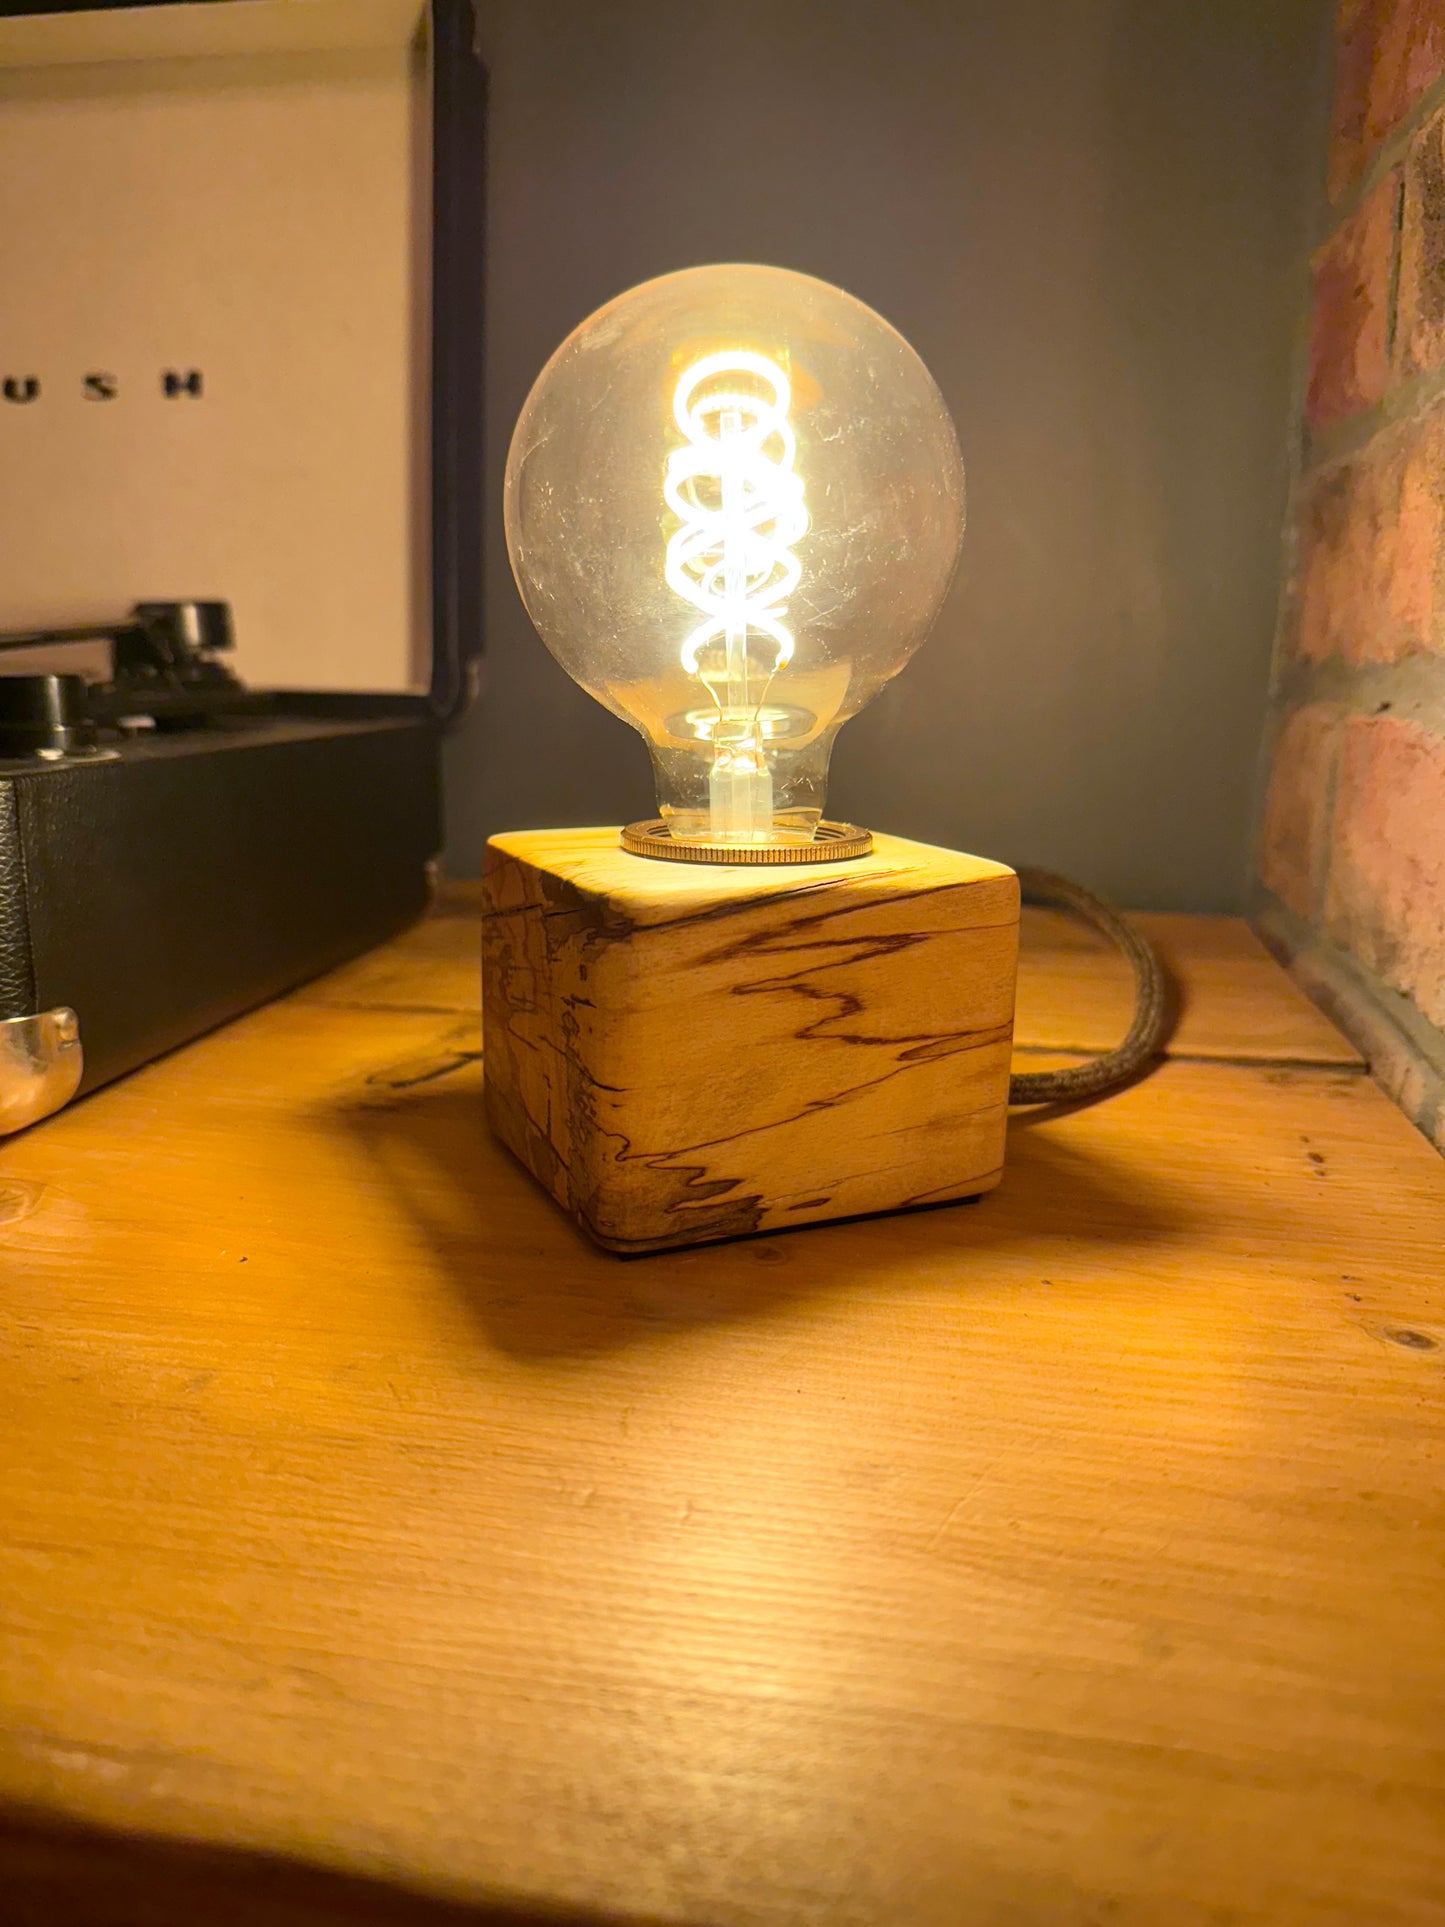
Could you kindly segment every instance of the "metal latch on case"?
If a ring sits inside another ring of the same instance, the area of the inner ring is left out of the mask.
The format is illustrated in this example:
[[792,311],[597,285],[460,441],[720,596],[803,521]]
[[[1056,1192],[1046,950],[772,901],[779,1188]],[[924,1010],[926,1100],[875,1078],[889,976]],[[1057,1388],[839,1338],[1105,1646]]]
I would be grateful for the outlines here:
[[83,1055],[78,1019],[74,1010],[62,1006],[49,1011],[0,1021],[0,1135],[10,1134],[60,1110],[76,1094],[83,1073]]

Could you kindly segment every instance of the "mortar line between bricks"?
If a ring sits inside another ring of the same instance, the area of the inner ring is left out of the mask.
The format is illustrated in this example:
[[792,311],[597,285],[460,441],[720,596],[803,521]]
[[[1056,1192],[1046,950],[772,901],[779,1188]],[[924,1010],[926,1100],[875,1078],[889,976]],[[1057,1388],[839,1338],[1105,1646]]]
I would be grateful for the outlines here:
[[1406,181],[1403,169],[1396,190],[1392,215],[1392,247],[1385,307],[1386,363],[1387,370],[1393,371],[1396,365],[1399,322],[1399,303],[1404,245],[1404,216],[1406,193]]
[[1300,481],[1306,487],[1328,468],[1339,465],[1366,448],[1382,431],[1426,414],[1445,394],[1445,365],[1405,379],[1374,406],[1306,437]]
[[1351,219],[1394,167],[1403,164],[1415,137],[1445,105],[1445,75],[1441,75],[1378,144],[1361,171],[1352,178],[1341,191],[1339,198],[1328,203],[1324,217],[1324,226],[1316,244],[1315,252],[1324,247],[1347,221]]
[[1418,722],[1438,730],[1440,717],[1445,716],[1445,657],[1416,650],[1392,661],[1371,660],[1355,663],[1335,655],[1319,660],[1296,658],[1287,665],[1274,693],[1274,706],[1282,715],[1315,703],[1335,704],[1351,717],[1389,714],[1397,721]]
[[[1339,812],[1341,764],[1344,756],[1344,731],[1342,727],[1333,731],[1325,770],[1324,793],[1321,799],[1317,850],[1315,854],[1314,873],[1310,880],[1310,904],[1313,922],[1322,929],[1326,924],[1330,905],[1330,888]],[[1383,705],[1377,703],[1373,707],[1376,714]]]

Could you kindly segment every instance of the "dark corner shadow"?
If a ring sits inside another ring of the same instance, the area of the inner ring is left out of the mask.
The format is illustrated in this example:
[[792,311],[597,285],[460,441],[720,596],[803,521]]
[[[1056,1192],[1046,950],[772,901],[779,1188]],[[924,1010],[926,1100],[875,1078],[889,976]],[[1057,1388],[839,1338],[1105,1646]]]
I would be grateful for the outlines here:
[[190,1927],[203,1922],[223,1927],[685,1927],[657,1918],[532,1905],[504,1898],[450,1899],[411,1890],[399,1881],[330,1870],[268,1853],[85,1827],[35,1808],[5,1803],[0,1804],[0,1912],[7,1927]]
[[519,1359],[580,1358],[667,1339],[700,1325],[761,1318],[810,1297],[833,1296],[896,1280],[915,1264],[937,1282],[939,1260],[955,1265],[960,1293],[1004,1265],[1026,1283],[1036,1261],[1047,1273],[1107,1246],[1126,1265],[1129,1253],[1170,1241],[1209,1216],[1209,1199],[1160,1180],[1147,1161],[1068,1128],[1056,1133],[1011,1129],[1002,1187],[970,1206],[954,1203],[623,1259],[596,1248],[491,1136],[483,1117],[479,1065],[457,1052],[448,1068],[377,1081],[331,1108],[329,1125],[361,1145],[376,1182],[400,1207],[430,1250],[489,1348]]

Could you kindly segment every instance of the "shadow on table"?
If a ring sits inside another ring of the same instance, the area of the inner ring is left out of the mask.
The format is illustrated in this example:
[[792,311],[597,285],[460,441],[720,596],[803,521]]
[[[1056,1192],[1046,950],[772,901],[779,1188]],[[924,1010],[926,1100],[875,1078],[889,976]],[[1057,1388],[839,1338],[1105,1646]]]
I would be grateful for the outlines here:
[[332,1871],[264,1853],[81,1827],[33,1808],[0,1805],[0,1916],[8,1927],[235,1927],[667,1927],[663,1921],[628,1915],[536,1907],[503,1899],[461,1900],[428,1896],[391,1881]]
[[1209,1200],[1175,1174],[1165,1179],[1150,1156],[1147,1131],[1011,1129],[1004,1185],[974,1205],[951,1204],[623,1260],[595,1248],[492,1137],[483,1119],[480,1068],[473,1052],[457,1051],[399,1077],[378,1073],[366,1090],[337,1105],[331,1125],[361,1146],[376,1180],[406,1215],[492,1347],[518,1358],[582,1357],[725,1320],[755,1319],[801,1300],[915,1278],[936,1285],[941,1272],[963,1293],[975,1278],[995,1282],[1002,1269],[1023,1288],[1064,1281],[1073,1263],[1083,1290],[1108,1290],[1107,1271],[1152,1248],[1179,1243],[1213,1215]]

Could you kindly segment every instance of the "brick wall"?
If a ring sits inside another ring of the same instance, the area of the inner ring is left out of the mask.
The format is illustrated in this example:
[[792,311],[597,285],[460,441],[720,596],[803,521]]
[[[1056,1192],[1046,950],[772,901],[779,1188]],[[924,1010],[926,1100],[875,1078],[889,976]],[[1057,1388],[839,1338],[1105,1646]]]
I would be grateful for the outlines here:
[[1274,683],[1268,788],[1262,818],[1258,920],[1261,931],[1369,1054],[1375,1073],[1420,1127],[1445,1150],[1445,0],[1342,0],[1337,21],[1337,75],[1328,169],[1330,220],[1315,260],[1309,363],[1285,596]]

